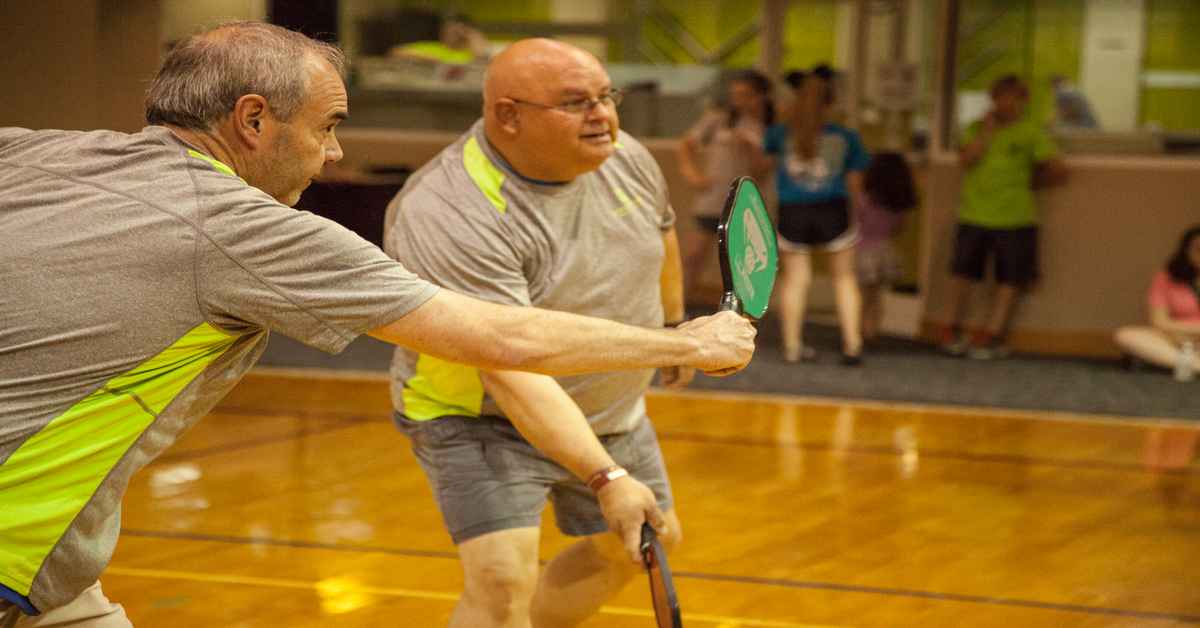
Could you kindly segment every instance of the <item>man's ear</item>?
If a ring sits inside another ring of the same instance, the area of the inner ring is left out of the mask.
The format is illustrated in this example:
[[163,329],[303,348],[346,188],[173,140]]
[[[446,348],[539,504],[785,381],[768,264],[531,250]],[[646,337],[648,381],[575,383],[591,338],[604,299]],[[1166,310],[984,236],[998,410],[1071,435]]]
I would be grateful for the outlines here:
[[251,148],[257,148],[263,140],[264,127],[269,123],[270,114],[266,99],[256,94],[248,94],[239,98],[235,104],[232,114],[232,123],[234,132],[238,139]]
[[517,134],[520,130],[520,124],[518,110],[516,103],[507,99],[501,99],[492,104],[494,117],[499,123],[500,128],[511,134]]

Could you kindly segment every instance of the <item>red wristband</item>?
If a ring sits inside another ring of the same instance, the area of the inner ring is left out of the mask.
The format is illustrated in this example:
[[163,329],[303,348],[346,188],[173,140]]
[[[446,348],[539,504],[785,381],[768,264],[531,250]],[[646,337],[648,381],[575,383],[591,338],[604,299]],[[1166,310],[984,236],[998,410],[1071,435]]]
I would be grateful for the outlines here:
[[617,465],[613,465],[600,470],[590,476],[586,483],[589,489],[596,493],[602,488],[612,481],[628,475],[627,470]]

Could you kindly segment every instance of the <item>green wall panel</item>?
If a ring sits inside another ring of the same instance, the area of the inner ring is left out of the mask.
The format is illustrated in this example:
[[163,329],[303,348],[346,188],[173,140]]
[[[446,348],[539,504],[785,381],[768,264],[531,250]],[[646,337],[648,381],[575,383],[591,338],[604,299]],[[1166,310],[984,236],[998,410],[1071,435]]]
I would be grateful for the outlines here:
[[[1152,71],[1192,72],[1200,76],[1200,0],[1148,0],[1145,69]],[[1200,89],[1142,88],[1140,119],[1142,123],[1156,123],[1169,130],[1200,130]]]

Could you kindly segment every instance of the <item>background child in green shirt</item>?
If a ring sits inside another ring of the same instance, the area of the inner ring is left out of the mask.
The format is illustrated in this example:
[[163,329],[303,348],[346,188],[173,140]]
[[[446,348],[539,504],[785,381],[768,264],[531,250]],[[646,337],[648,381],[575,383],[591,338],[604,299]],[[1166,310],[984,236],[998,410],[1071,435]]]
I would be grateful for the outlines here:
[[[1017,75],[1006,75],[993,83],[990,90],[992,108],[983,118],[967,128],[959,161],[965,168],[957,234],[952,262],[948,322],[942,330],[942,346],[948,353],[980,359],[990,359],[1004,354],[1003,335],[1020,291],[1036,281],[1038,274],[1038,218],[1034,195],[1035,173],[1039,184],[1058,184],[1065,180],[1065,170],[1058,158],[1058,151],[1045,129],[1025,115],[1028,102],[1028,88]],[[972,284],[982,282],[989,259],[993,262],[993,274],[998,285],[986,326],[974,334],[968,343],[960,328]]]

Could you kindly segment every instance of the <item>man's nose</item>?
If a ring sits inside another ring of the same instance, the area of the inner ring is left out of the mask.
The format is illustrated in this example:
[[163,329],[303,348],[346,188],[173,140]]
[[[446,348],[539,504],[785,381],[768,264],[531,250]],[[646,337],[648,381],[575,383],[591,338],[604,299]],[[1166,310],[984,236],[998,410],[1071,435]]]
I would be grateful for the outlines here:
[[336,137],[332,137],[330,144],[326,148],[326,162],[332,163],[340,161],[344,155],[343,151]]

